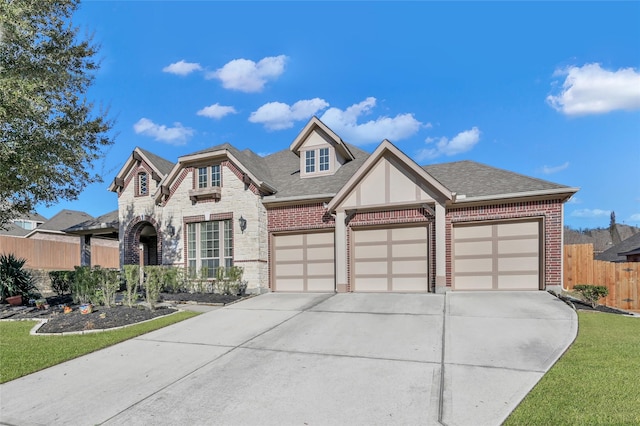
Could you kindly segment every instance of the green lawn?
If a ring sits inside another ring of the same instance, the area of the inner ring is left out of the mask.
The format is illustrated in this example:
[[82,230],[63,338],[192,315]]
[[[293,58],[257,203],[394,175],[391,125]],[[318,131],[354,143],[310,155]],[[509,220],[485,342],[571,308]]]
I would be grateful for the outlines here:
[[620,315],[586,312],[578,312],[579,330],[577,339],[564,355],[541,380],[527,396],[506,421],[506,425],[640,425],[640,318],[631,318]]
[[0,384],[89,353],[123,341],[198,315],[194,312],[183,311],[147,322],[118,330],[82,335],[58,336],[33,336],[28,333],[37,322],[33,321],[0,321]]

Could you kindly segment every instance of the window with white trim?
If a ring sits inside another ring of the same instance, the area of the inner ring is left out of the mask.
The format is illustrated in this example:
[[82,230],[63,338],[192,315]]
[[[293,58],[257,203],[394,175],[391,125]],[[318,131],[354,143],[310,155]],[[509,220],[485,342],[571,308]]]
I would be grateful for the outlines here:
[[334,161],[332,161],[332,155],[334,155],[332,148],[328,146],[320,147],[303,151],[304,155],[301,155],[301,175],[304,177],[309,177],[317,175],[326,175],[334,173]]
[[328,147],[326,148],[320,148],[319,151],[319,171],[328,171],[330,167],[330,157],[329,155],[330,151]]
[[312,151],[306,151],[305,154],[305,172],[307,173],[311,173],[315,172],[315,151],[311,150]]
[[205,188],[209,186],[209,184],[213,187],[220,187],[222,182],[221,181],[221,165],[214,165],[210,167],[202,167],[198,168],[198,188]]
[[211,221],[187,224],[187,264],[190,276],[199,275],[206,267],[206,276],[213,279],[216,275],[216,269],[221,266],[228,267],[233,266],[233,245],[232,220],[224,220],[220,221]]

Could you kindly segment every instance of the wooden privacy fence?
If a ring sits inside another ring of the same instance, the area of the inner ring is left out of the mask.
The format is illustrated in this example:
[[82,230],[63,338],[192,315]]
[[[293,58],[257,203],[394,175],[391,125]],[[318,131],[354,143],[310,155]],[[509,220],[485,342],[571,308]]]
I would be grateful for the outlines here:
[[[11,253],[20,258],[26,258],[27,262],[26,267],[32,269],[55,270],[73,270],[75,266],[80,266],[81,262],[80,243],[76,243],[37,239],[24,238],[4,236],[0,236],[0,254],[7,254]],[[119,252],[118,248],[93,245],[91,255],[91,264],[109,268],[119,268]]]
[[594,260],[593,244],[564,245],[564,288],[573,289],[575,285],[583,284],[602,285],[608,288],[610,294],[602,301],[607,306],[634,311],[640,311],[640,262],[625,262],[619,263]]

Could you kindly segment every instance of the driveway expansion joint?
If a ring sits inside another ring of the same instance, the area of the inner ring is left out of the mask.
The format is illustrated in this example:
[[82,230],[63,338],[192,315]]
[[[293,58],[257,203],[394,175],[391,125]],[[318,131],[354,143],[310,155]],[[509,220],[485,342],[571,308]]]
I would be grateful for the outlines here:
[[247,347],[238,347],[241,349],[246,349],[250,350],[281,353],[285,353],[307,355],[328,356],[333,357],[344,358],[361,359],[374,360],[398,362],[405,362],[421,364],[436,365],[440,365],[440,361],[426,361],[411,359],[392,358],[380,357],[374,357],[365,355],[361,355],[339,354],[322,352],[300,351],[259,347],[253,347],[249,346]]

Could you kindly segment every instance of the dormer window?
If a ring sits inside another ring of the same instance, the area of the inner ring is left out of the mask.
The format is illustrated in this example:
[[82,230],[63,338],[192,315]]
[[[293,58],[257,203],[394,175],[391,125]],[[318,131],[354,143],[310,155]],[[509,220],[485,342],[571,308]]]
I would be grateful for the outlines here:
[[305,172],[308,173],[314,173],[315,171],[315,151],[306,151],[305,154]]
[[335,173],[335,159],[331,157],[336,154],[331,146],[321,146],[305,150],[301,152],[301,177],[307,177],[327,175]]
[[148,174],[145,172],[142,172],[138,173],[138,195],[140,196],[147,195],[148,193]]
[[321,172],[324,171],[328,171],[330,168],[330,158],[329,153],[330,151],[328,147],[327,148],[323,148],[319,149],[319,169]]

